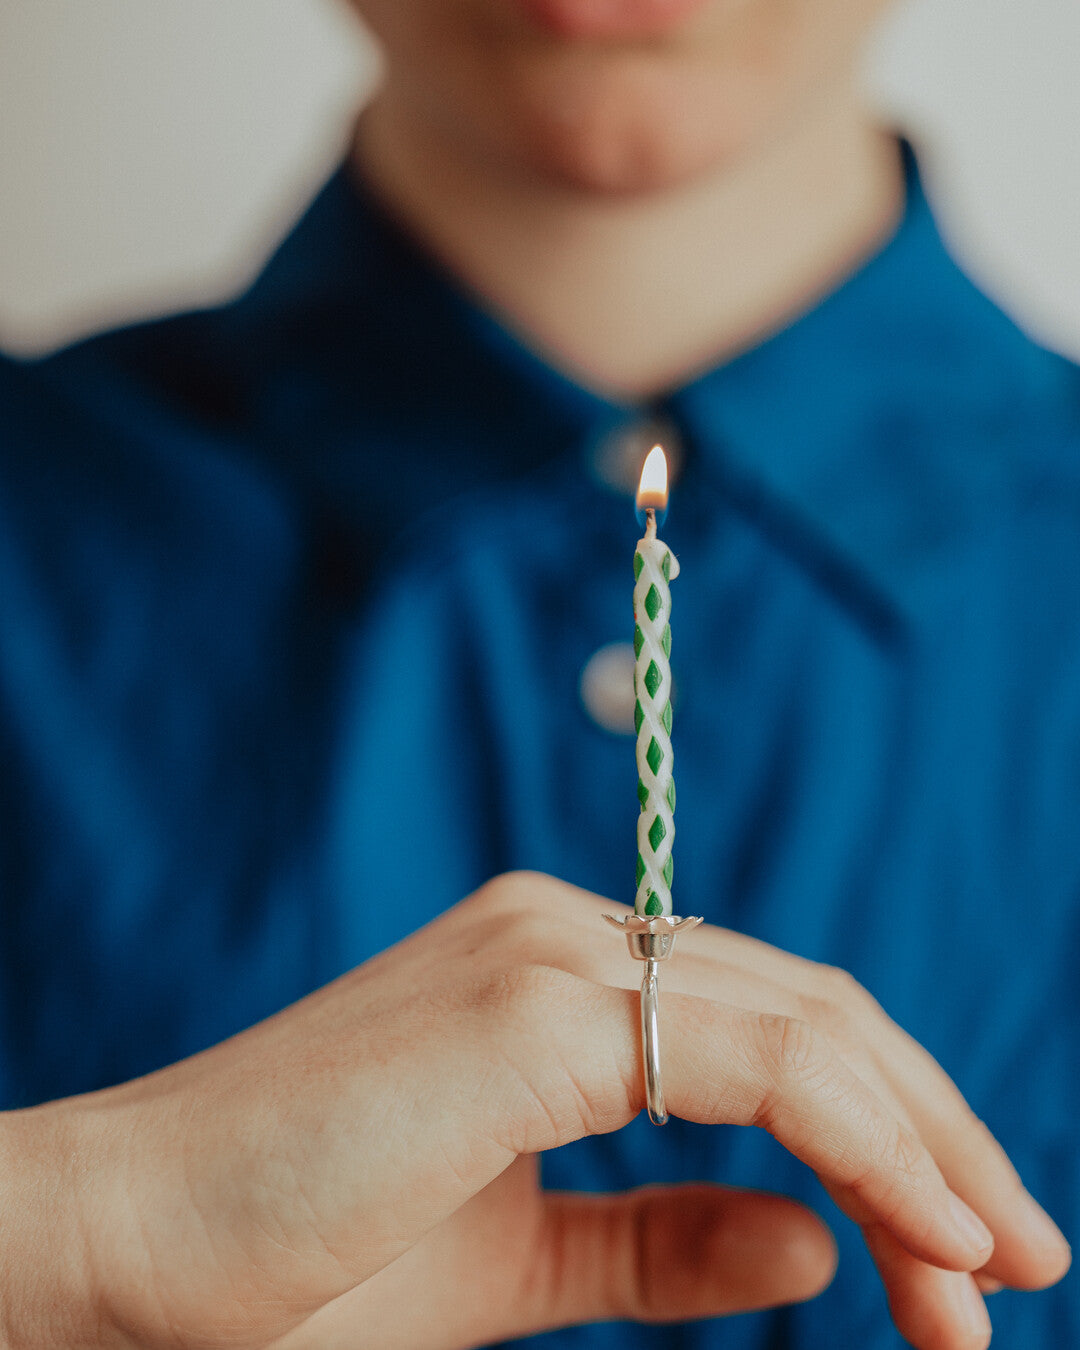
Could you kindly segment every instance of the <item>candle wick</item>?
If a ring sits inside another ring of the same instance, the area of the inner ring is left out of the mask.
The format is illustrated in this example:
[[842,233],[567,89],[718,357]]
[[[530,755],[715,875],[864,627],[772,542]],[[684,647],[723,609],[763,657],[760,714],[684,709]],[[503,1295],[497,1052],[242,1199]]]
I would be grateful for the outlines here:
[[656,537],[656,514],[655,509],[650,507],[646,511],[646,522],[645,541],[653,541]]

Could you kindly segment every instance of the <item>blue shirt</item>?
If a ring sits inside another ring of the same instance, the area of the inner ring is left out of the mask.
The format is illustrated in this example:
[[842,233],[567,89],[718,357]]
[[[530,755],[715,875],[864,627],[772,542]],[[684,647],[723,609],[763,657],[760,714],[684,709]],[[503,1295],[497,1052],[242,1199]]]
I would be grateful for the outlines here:
[[[1080,911],[1080,376],[1069,363],[1037,347],[969,283],[944,250],[909,155],[907,210],[896,235],[836,291],[774,336],[645,410],[614,405],[572,384],[521,346],[392,227],[343,173],[333,179],[250,292],[226,307],[108,334],[37,363],[0,362],[0,1089],[8,1107],[119,1081],[189,1053],[260,1018],[410,932],[498,870],[537,867],[623,901],[633,898],[636,805],[633,738],[598,726],[579,699],[580,672],[599,646],[629,639],[635,517],[609,462],[622,430],[648,413],[672,428],[684,460],[664,536],[682,560],[675,592],[676,907],[852,971],[948,1069],[1074,1241],[1080,1216],[1077,933]],[[861,1241],[805,1169],[760,1132],[672,1123],[661,1133],[642,1120],[614,1136],[584,1141],[544,1159],[549,1183],[594,1189],[696,1177],[781,1189],[816,1204],[837,1228],[842,1264],[831,1290],[807,1306],[685,1328],[592,1327],[554,1334],[550,1346],[874,1350],[900,1344]],[[1053,1291],[993,1299],[997,1337],[1024,1350],[1080,1344],[1080,1306],[1069,1282]]]

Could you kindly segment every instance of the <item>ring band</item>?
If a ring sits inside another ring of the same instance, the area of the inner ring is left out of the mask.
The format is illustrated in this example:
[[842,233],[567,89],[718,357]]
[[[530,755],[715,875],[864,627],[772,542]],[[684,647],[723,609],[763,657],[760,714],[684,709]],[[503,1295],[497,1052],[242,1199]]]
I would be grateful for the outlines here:
[[655,960],[649,959],[646,963],[640,995],[640,1008],[647,1115],[654,1125],[663,1126],[668,1120],[661,1079],[658,1022],[658,967]]
[[646,964],[640,994],[640,1015],[646,1110],[653,1125],[663,1126],[669,1119],[662,1086],[660,1059],[658,1014],[659,992],[659,962],[670,958],[677,933],[683,929],[695,927],[703,921],[700,917],[677,918],[664,916],[648,918],[634,914],[625,918],[604,914],[604,919],[624,933],[631,955]]

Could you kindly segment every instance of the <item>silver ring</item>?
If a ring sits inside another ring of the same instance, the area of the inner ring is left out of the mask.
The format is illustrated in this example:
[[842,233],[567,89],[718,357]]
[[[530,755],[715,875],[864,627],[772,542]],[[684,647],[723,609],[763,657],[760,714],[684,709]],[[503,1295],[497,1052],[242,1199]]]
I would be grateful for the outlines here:
[[659,1126],[665,1125],[668,1119],[661,1079],[658,1022],[658,967],[655,960],[648,959],[645,966],[645,972],[640,995],[640,1009],[647,1113],[652,1123]]
[[664,916],[649,919],[635,914],[624,918],[605,913],[604,919],[624,933],[632,957],[646,963],[640,994],[640,1014],[644,1081],[647,1114],[654,1125],[662,1126],[669,1120],[662,1086],[660,1058],[658,1016],[659,962],[671,958],[677,933],[683,929],[695,927],[703,921],[700,917],[677,918]]

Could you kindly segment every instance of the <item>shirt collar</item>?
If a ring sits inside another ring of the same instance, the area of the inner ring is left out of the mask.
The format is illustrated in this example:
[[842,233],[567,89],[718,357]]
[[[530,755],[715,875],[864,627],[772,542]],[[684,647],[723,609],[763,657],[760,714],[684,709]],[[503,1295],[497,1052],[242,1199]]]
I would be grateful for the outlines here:
[[673,420],[705,477],[829,586],[885,624],[926,603],[944,554],[970,536],[1050,408],[1075,399],[1074,368],[1036,345],[974,287],[950,256],[934,221],[911,147],[902,142],[906,189],[904,214],[893,236],[831,293],[761,343],[705,373],[651,409],[633,408],[599,397],[546,365],[395,227],[345,169],[332,179],[244,303],[249,315],[301,304],[322,314],[329,340],[321,358],[345,370],[367,369],[369,378],[354,382],[356,398],[370,400],[411,370],[426,425],[441,428],[449,452],[475,442],[478,417],[510,473],[595,444],[621,423],[647,415]]
[[892,238],[827,297],[767,340],[697,379],[669,401],[726,491],[814,567],[822,581],[862,603],[867,613],[887,623],[926,606],[939,591],[944,563],[976,533],[987,509],[1008,489],[1011,473],[1063,400],[1074,399],[1074,375],[1068,363],[1036,346],[970,282],[953,260],[936,226],[910,145],[902,144],[907,194],[903,216]]

